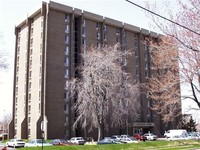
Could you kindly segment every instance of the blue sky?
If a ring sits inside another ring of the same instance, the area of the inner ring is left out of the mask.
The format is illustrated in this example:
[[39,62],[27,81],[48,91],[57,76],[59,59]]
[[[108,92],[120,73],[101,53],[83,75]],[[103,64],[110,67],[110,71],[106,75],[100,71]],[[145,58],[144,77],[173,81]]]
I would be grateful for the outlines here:
[[[0,34],[2,37],[0,40],[0,48],[8,54],[8,60],[10,67],[8,71],[1,71],[0,74],[0,119],[4,113],[9,112],[11,113],[12,109],[13,85],[13,71],[14,59],[15,41],[15,37],[14,30],[16,25],[17,25],[38,8],[42,5],[42,0],[0,0],[0,18],[1,22],[0,27]],[[151,29],[150,24],[152,23],[150,19],[147,18],[144,11],[137,7],[132,5],[124,0],[53,0],[53,1],[77,8],[94,13],[117,20],[137,26],[143,28],[155,31],[157,30],[152,28]],[[145,4],[145,0],[131,0],[134,2],[142,6],[146,5]],[[154,0],[148,0],[151,2]],[[186,105],[183,106],[186,107]]]

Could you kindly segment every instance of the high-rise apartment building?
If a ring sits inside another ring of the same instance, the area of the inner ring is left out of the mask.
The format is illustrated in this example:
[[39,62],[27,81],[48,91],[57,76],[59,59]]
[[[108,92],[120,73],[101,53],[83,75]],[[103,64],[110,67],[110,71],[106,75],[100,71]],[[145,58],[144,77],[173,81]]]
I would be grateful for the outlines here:
[[[15,28],[16,39],[14,81],[13,108],[13,119],[10,124],[9,137],[14,137],[26,139],[29,138],[41,138],[41,123],[45,122],[43,127],[45,138],[49,139],[56,138],[62,138],[76,136],[85,136],[83,137],[95,136],[95,129],[92,134],[80,129],[72,130],[74,118],[74,113],[71,108],[73,104],[70,100],[66,92],[67,88],[65,85],[66,81],[73,77],[77,76],[76,68],[80,62],[79,54],[84,52],[86,47],[94,46],[99,47],[103,45],[105,46],[114,45],[120,42],[123,51],[130,50],[134,51],[135,55],[129,57],[127,62],[125,62],[127,69],[135,79],[144,84],[150,75],[150,63],[148,51],[148,46],[143,43],[144,38],[150,36],[157,39],[157,34],[141,28],[85,11],[53,2],[47,3],[43,2],[41,8],[36,11],[22,22]],[[143,130],[143,132],[151,131],[159,135],[165,131],[167,126],[162,123],[160,116],[151,110],[151,101],[146,96],[141,94],[139,102],[141,102],[140,117],[137,121],[129,123],[128,130],[123,128],[112,130],[105,130],[105,135],[128,133],[129,134]],[[176,125],[175,121],[172,125]]]

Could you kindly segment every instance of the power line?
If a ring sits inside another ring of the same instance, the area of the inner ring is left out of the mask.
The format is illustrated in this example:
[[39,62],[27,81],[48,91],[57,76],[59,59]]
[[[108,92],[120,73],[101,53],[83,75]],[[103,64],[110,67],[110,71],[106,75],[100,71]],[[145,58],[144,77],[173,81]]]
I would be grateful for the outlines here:
[[194,33],[200,36],[200,34],[193,30],[187,27],[176,22],[169,19],[158,14],[154,12],[139,5],[129,0],[124,0],[140,8],[153,14],[163,19],[175,24],[185,29],[189,30],[189,31]]

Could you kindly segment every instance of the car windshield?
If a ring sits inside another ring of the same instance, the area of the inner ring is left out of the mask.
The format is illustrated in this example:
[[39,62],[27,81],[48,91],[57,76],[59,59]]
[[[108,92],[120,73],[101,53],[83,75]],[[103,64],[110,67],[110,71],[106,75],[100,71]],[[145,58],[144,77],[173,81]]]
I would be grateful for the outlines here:
[[79,138],[76,139],[78,140],[83,140],[83,138],[81,137]]
[[23,140],[19,139],[15,140],[18,142],[23,142]]

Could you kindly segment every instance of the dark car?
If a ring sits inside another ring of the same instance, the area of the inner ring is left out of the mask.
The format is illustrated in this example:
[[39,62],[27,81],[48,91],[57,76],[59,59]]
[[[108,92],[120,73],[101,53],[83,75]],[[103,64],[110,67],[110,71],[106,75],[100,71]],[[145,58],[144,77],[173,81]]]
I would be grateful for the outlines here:
[[64,139],[55,139],[51,141],[51,144],[58,146],[64,146],[75,145],[75,144],[68,141]]
[[140,134],[136,134],[132,136],[138,140],[144,141],[148,139],[144,136]]

